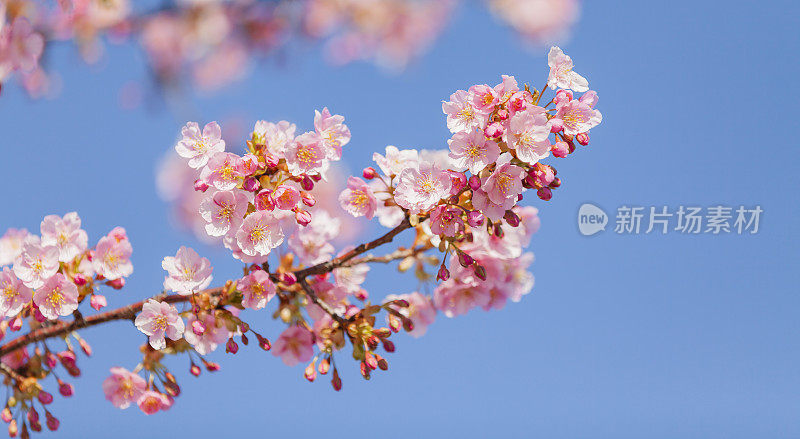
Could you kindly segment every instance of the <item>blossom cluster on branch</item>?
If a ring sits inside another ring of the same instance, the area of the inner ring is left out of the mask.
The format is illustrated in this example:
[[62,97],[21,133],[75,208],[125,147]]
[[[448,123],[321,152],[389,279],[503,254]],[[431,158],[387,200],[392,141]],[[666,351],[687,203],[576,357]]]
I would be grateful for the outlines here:
[[[404,331],[415,337],[422,336],[439,313],[452,318],[476,308],[498,309],[530,292],[534,284],[529,268],[534,256],[524,251],[539,226],[538,209],[519,204],[527,190],[546,202],[562,183],[553,166],[542,162],[551,155],[562,159],[589,142],[588,131],[601,122],[596,93],[588,89],[588,81],[573,70],[573,61],[556,46],[547,57],[550,69],[545,88],[535,89],[505,74],[497,85],[480,84],[454,92],[442,106],[451,135],[447,149],[431,151],[386,147],[384,153],[373,153],[376,167],[365,167],[359,176],[351,176],[338,195],[338,206],[317,204],[318,192],[332,166],[346,151],[352,135],[343,117],[325,108],[314,113],[313,130],[300,133],[294,123],[258,121],[239,153],[229,151],[218,123],[186,123],[175,149],[197,178],[187,184],[202,197],[195,213],[206,234],[219,240],[243,266],[243,274],[211,289],[213,263],[186,246],[161,261],[166,274],[161,294],[121,308],[85,317],[78,309],[83,301],[98,311],[106,305],[100,287],[122,288],[131,271],[131,244],[123,228],[115,228],[91,249],[77,213],[44,217],[38,235],[11,228],[0,240],[0,310],[5,318],[0,329],[18,332],[27,324],[29,331],[0,347],[0,368],[12,393],[1,415],[13,436],[41,430],[40,409],[51,431],[59,427],[48,406],[53,399],[43,380],[54,376],[62,396],[72,396],[72,386],[61,379],[62,369],[73,378],[80,374],[73,338],[88,356],[92,349],[75,331],[115,320],[130,320],[146,337],[141,362],[131,370],[114,366],[102,386],[107,399],[116,407],[138,406],[146,415],[169,409],[182,390],[163,360],[173,355],[185,358],[192,376],[221,368],[207,356],[220,347],[232,355],[252,341],[290,366],[304,364],[304,377],[312,382],[322,375],[330,375],[334,390],[342,389],[341,356],[354,358],[364,379],[390,367],[385,353],[395,352],[393,334]],[[433,285],[432,293],[384,291],[376,298],[364,288],[371,264],[396,262],[401,273],[412,270],[420,282]],[[372,241],[338,249],[331,243],[339,233],[341,213],[377,221],[390,230]],[[287,327],[276,337],[263,335],[256,327],[265,310]],[[409,228],[415,232],[393,251],[376,255],[371,251],[388,244]],[[52,348],[53,338],[62,338],[65,348]],[[552,98],[544,98],[548,86],[555,91]]]
[[[324,40],[330,60],[336,65],[362,59],[397,68],[403,66],[423,52],[442,31],[461,1],[455,0],[177,0],[157,2],[150,8],[129,0],[4,0],[0,5],[0,85],[14,73],[32,97],[46,94],[58,72],[52,65],[44,65],[51,46],[63,41],[74,41],[86,62],[96,62],[102,55],[104,38],[113,43],[133,41],[141,45],[147,59],[147,65],[159,85],[173,86],[187,79],[200,88],[215,89],[240,77],[256,59],[294,49],[286,46],[298,36],[311,41]],[[507,23],[526,39],[537,42],[552,41],[563,36],[577,17],[579,7],[578,0],[485,0],[487,7],[502,21]]]

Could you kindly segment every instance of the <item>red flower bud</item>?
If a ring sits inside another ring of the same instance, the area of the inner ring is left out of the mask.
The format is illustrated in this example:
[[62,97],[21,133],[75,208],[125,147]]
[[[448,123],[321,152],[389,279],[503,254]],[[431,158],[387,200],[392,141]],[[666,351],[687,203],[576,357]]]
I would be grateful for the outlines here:
[[59,383],[59,392],[62,396],[67,397],[68,397],[72,396],[74,392],[74,388],[70,383],[60,382]]
[[202,192],[206,192],[209,188],[210,187],[206,182],[201,179],[197,179],[194,183],[194,190],[197,191]]
[[588,145],[590,139],[588,133],[584,132],[585,133],[580,133],[576,135],[575,140],[580,144],[584,146]]
[[295,274],[291,272],[284,272],[279,274],[280,283],[281,282],[285,284],[285,285],[290,286],[296,283],[297,282],[297,278]]
[[121,277],[116,279],[112,280],[106,282],[106,286],[107,285],[114,289],[118,290],[122,289],[125,285],[125,279]]
[[297,223],[302,226],[305,227],[311,222],[312,218],[311,214],[307,211],[303,210],[298,210],[295,214],[295,218]]
[[468,183],[469,187],[473,190],[478,190],[481,186],[481,182],[480,178],[476,175],[473,175],[469,178]]
[[52,394],[42,390],[40,390],[37,396],[38,399],[44,406],[53,402],[53,398]]
[[244,180],[243,184],[243,188],[245,191],[254,192],[258,191],[261,187],[261,186],[259,182],[256,178],[252,177],[248,177]]
[[197,365],[193,363],[191,363],[190,369],[190,373],[196,377],[201,375],[201,368]]
[[307,176],[304,176],[300,183],[303,190],[307,191],[311,191],[314,187],[314,180],[310,177],[306,175]]
[[84,275],[80,273],[76,273],[73,277],[73,282],[76,286],[80,287],[85,285],[88,281],[86,277]]
[[537,196],[541,199],[545,201],[549,201],[552,197],[552,190],[546,187],[544,187],[537,190]]
[[362,174],[363,178],[367,180],[369,180],[374,179],[377,175],[377,173],[375,169],[371,167],[368,167],[363,169]]
[[382,339],[384,350],[387,352],[395,352],[395,347],[394,343],[390,340],[388,340],[384,339],[383,341]]
[[230,353],[235,354],[237,353],[239,348],[237,343],[232,339],[234,338],[230,338],[227,343],[226,346],[226,353]]
[[481,212],[477,210],[472,210],[467,215],[467,221],[470,226],[475,227],[480,227],[484,222],[485,217]]
[[437,280],[445,281],[449,279],[450,275],[450,273],[448,269],[447,269],[443,264],[438,271],[437,278]]
[[487,278],[487,274],[485,269],[482,265],[475,263],[473,266],[473,270],[475,274],[480,280],[485,281]]
[[301,192],[301,197],[302,201],[306,206],[313,207],[316,203],[315,197],[311,194],[307,192]]

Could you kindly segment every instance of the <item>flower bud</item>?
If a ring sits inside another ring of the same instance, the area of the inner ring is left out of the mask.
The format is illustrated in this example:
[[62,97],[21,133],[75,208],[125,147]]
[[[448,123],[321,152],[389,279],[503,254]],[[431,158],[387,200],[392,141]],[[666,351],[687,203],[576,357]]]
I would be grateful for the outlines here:
[[271,349],[271,345],[268,339],[258,334],[256,334],[257,340],[258,338],[258,343],[261,348],[266,351],[268,351]]
[[267,153],[264,157],[264,162],[266,167],[272,169],[274,169],[278,167],[279,163],[279,158],[271,154]]
[[18,314],[9,324],[9,329],[12,331],[18,331],[22,328],[23,322],[23,321],[20,315]]
[[541,200],[545,201],[549,201],[552,197],[552,193],[551,189],[547,187],[544,187],[537,190],[537,195]]
[[16,419],[12,419],[9,424],[8,431],[9,437],[16,437],[19,431],[18,428]]
[[50,414],[50,412],[46,412],[46,424],[49,430],[54,431],[58,429],[60,424],[59,420]]
[[563,131],[564,127],[563,126],[563,122],[559,119],[553,119],[549,122],[551,123],[551,127],[550,132],[553,133],[558,133],[562,131]]
[[295,214],[295,218],[297,223],[303,227],[308,226],[312,219],[310,212],[303,210],[297,210]]
[[437,280],[445,281],[449,279],[450,275],[450,273],[448,269],[447,269],[443,264],[438,271],[437,278]]
[[9,423],[13,418],[12,412],[8,406],[6,406],[0,413],[0,417],[4,422]]
[[200,192],[205,192],[209,189],[209,185],[204,181],[201,179],[197,179],[194,183],[194,190]]
[[28,411],[27,414],[27,418],[29,422],[37,422],[39,419],[39,415],[35,408],[31,407]]
[[47,352],[44,357],[45,362],[46,366],[50,369],[52,369],[56,367],[58,363],[58,359],[56,355],[51,352]]
[[301,199],[303,203],[304,204],[309,207],[313,207],[316,203],[316,200],[314,196],[310,193],[304,191],[302,192],[301,193]]
[[580,133],[576,135],[575,140],[580,144],[584,146],[588,145],[589,141],[589,137],[588,133],[584,132],[585,133]]
[[58,357],[64,367],[70,368],[71,367],[75,368],[77,358],[73,351],[69,350],[67,351],[63,351],[58,353]]
[[291,272],[284,272],[279,274],[280,283],[281,282],[287,286],[291,286],[297,282],[297,278],[295,274]]
[[372,167],[367,167],[363,169],[362,174],[363,178],[367,180],[369,180],[374,179],[377,175],[377,171]]
[[459,252],[458,254],[458,258],[459,264],[463,267],[468,267],[474,263],[474,259],[469,255],[468,254],[463,252]]
[[508,119],[509,115],[509,114],[508,110],[504,109],[501,109],[497,111],[497,115],[500,120],[504,120]]
[[481,265],[477,263],[476,262],[473,266],[473,270],[475,274],[480,280],[485,281],[487,278],[487,274],[485,268]]
[[363,361],[360,364],[360,372],[362,376],[365,380],[369,380],[371,377],[371,370],[367,364]]
[[553,180],[548,187],[552,189],[554,189],[560,187],[561,183],[561,182],[560,178],[557,177],[553,179]]
[[332,386],[336,391],[340,391],[342,387],[342,383],[341,379],[338,374],[338,370],[334,369],[333,376],[331,382]]
[[230,338],[227,343],[226,346],[226,353],[236,354],[237,353],[239,348],[237,343],[232,339],[234,338]]
[[513,227],[518,227],[520,224],[520,219],[518,215],[511,210],[507,210],[505,213],[504,218],[505,219],[507,223]]
[[246,177],[243,183],[243,188],[245,191],[254,192],[258,191],[261,187],[260,183],[259,182],[256,178],[252,177]]
[[207,371],[211,372],[215,372],[219,370],[220,370],[220,365],[216,363],[212,362],[206,362],[205,365]]
[[365,358],[364,362],[370,369],[375,370],[378,368],[378,362],[374,355],[371,352],[367,351],[369,352],[365,352]]
[[376,354],[375,356],[377,360],[377,364],[380,369],[384,371],[388,370],[388,361],[384,358],[379,355]]
[[199,366],[193,363],[192,362],[190,368],[190,372],[193,376],[197,377],[200,376],[201,372],[201,370]]
[[569,152],[569,146],[566,142],[558,141],[551,147],[551,151],[555,157],[564,158],[568,156]]
[[76,286],[80,287],[86,285],[88,281],[86,277],[82,274],[81,273],[77,273],[73,275],[73,282]]
[[80,340],[79,338],[79,344],[84,353],[88,356],[92,356],[92,349],[90,345],[85,339],[81,338]]
[[37,398],[44,406],[53,402],[53,398],[52,394],[42,390],[40,390],[37,396]]
[[316,379],[317,375],[316,368],[316,361],[312,361],[305,369],[304,373],[304,377],[310,382],[312,382]]
[[59,382],[59,392],[62,396],[67,397],[69,397],[73,395],[74,391],[74,387],[69,383],[63,382]]
[[324,375],[328,373],[330,367],[330,363],[329,359],[325,358],[323,358],[320,362],[317,370],[320,374]]
[[32,431],[37,432],[41,432],[42,428],[41,424],[38,420],[37,422],[32,422],[30,425]]
[[313,190],[314,186],[314,180],[308,176],[304,176],[300,183],[303,190],[308,191],[309,191]]
[[104,295],[94,294],[91,296],[90,303],[91,307],[98,311],[102,308],[106,306],[107,306],[107,301]]
[[505,129],[500,122],[493,122],[488,124],[484,131],[484,135],[489,138],[493,139],[497,139],[502,137],[504,133]]
[[122,289],[125,285],[126,282],[124,278],[121,277],[116,279],[112,280],[106,282],[106,286],[107,285],[114,289],[118,290]]
[[485,217],[481,212],[477,210],[472,210],[467,215],[467,221],[470,226],[475,227],[480,227],[484,222]]
[[570,101],[573,100],[573,93],[569,90],[561,89],[556,92],[556,96],[553,100],[557,103],[561,102],[565,102],[565,103]]
[[385,351],[390,353],[395,352],[395,346],[392,340],[383,339],[382,342]]
[[40,323],[46,322],[49,319],[42,314],[38,308],[34,308],[34,310],[33,315],[35,320]]
[[363,289],[358,290],[354,295],[357,299],[361,301],[365,301],[369,298],[369,294],[367,290]]
[[469,179],[468,181],[469,187],[473,190],[478,190],[481,186],[481,182],[480,178],[476,175],[472,175]]

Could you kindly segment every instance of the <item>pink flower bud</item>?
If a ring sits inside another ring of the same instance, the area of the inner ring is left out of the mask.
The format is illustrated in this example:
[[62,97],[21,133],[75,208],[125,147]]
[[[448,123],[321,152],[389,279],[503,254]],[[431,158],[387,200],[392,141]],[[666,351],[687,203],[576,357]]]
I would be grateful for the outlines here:
[[254,192],[258,191],[261,187],[259,182],[256,178],[252,177],[248,177],[244,180],[243,184],[243,188],[245,191]]
[[107,281],[106,284],[107,285],[114,289],[118,290],[122,289],[125,285],[125,281],[126,282],[124,278],[121,277],[110,281]]
[[394,343],[390,340],[383,339],[382,342],[385,351],[390,353],[395,352],[395,347]]
[[205,324],[200,320],[194,320],[191,324],[192,332],[198,336],[202,336],[205,332],[206,328]]
[[38,421],[39,419],[39,415],[35,408],[31,407],[27,414],[27,420],[33,423]]
[[378,368],[378,361],[375,357],[371,352],[366,352],[365,355],[365,363],[370,369],[375,370]]
[[573,100],[573,94],[570,90],[557,90],[555,99],[554,100],[556,103],[565,102],[565,103],[570,101]]
[[272,197],[272,190],[264,190],[255,195],[255,205],[257,210],[261,210],[272,211],[275,207],[275,203]]
[[549,201],[552,197],[552,193],[551,189],[547,187],[544,187],[537,190],[537,196],[541,199],[545,201]]
[[0,413],[0,417],[4,422],[9,423],[13,418],[12,412],[11,411],[9,407],[5,407]]
[[562,131],[563,131],[564,127],[563,126],[563,122],[559,119],[553,119],[549,122],[551,122],[551,127],[550,132],[553,133],[558,133]]
[[51,352],[47,352],[44,357],[45,363],[47,367],[51,369],[55,368],[58,364],[58,359],[56,355]]
[[584,132],[585,133],[580,133],[576,135],[575,140],[580,144],[584,146],[588,145],[589,141],[589,137],[588,133]]
[[495,139],[500,138],[503,136],[505,129],[500,122],[492,122],[484,129],[484,133],[486,137]]
[[472,210],[467,215],[467,221],[469,225],[473,227],[477,227],[481,226],[484,222],[484,216],[481,212],[477,210]]
[[312,218],[310,212],[303,210],[298,210],[295,214],[295,218],[297,223],[304,227],[306,226],[311,222]]
[[80,287],[86,285],[88,281],[87,279],[84,275],[80,273],[76,273],[73,277],[73,282],[74,282],[76,286]]
[[96,310],[99,310],[104,307],[107,306],[107,301],[104,295],[95,294],[91,296],[90,302],[90,306]]
[[290,272],[284,272],[279,275],[280,282],[288,286],[290,286],[296,283],[297,282],[297,278],[294,273]]
[[472,190],[478,190],[481,186],[481,181],[479,177],[475,175],[473,175],[469,178],[468,182],[469,186]]
[[48,429],[52,431],[56,431],[59,427],[60,423],[58,419],[53,416],[48,412],[46,412],[46,414],[47,422],[46,422]]
[[306,368],[304,372],[304,376],[309,382],[313,382],[316,378],[317,374],[316,373],[316,367],[315,362],[311,362]]
[[362,174],[363,178],[367,180],[371,180],[377,176],[377,172],[376,171],[373,167],[368,167],[363,169]]
[[63,382],[61,382],[59,386],[59,392],[62,396],[67,397],[68,397],[72,396],[74,392],[74,388],[72,384]]
[[271,154],[266,154],[264,158],[265,164],[265,166],[271,169],[274,169],[278,167],[279,163],[279,158],[278,158]]
[[364,289],[360,289],[359,291],[355,293],[355,297],[359,300],[362,301],[366,301],[369,297],[369,292]]
[[192,363],[190,367],[190,372],[194,377],[200,376],[201,372],[201,370],[199,366],[193,363]]
[[197,191],[201,192],[205,192],[208,190],[209,186],[206,182],[201,179],[197,179],[194,183],[194,190]]
[[42,323],[47,321],[48,319],[40,312],[38,308],[34,308],[34,318],[37,322]]
[[445,281],[449,279],[450,275],[450,273],[448,269],[447,269],[443,264],[438,271],[437,278],[437,280]]
[[554,189],[560,187],[561,183],[561,182],[560,178],[557,177],[553,179],[553,180],[548,187],[552,189]]
[[84,339],[79,339],[79,344],[82,349],[87,356],[91,356],[92,354],[92,349],[89,343]]
[[234,338],[230,338],[227,343],[226,346],[226,353],[236,354],[237,353],[239,349],[238,344],[232,339]]
[[9,424],[8,431],[9,437],[16,437],[19,431],[16,419],[12,419]]
[[463,267],[468,267],[474,263],[474,259],[469,255],[468,254],[463,252],[459,252],[458,254],[458,258],[459,264]]
[[73,368],[76,366],[76,362],[77,358],[73,351],[63,351],[58,353],[58,357],[62,364],[63,365],[68,368]]
[[518,215],[511,210],[507,210],[505,213],[504,218],[505,219],[507,223],[513,227],[518,227],[520,224],[520,219]]
[[240,162],[240,171],[245,175],[252,175],[263,166],[259,163],[258,157],[252,154],[248,153],[243,156]]
[[316,199],[315,198],[311,193],[307,192],[303,191],[305,192],[301,192],[301,197],[303,204],[304,204],[309,207],[313,207],[316,203]]
[[205,365],[206,369],[210,372],[215,372],[219,370],[220,370],[220,365],[216,363],[212,362],[206,362]]
[[485,269],[482,265],[475,263],[473,266],[473,270],[475,274],[480,280],[485,281],[487,278],[487,274]]
[[52,394],[42,390],[40,390],[37,397],[40,402],[44,405],[45,405],[49,404],[53,402],[53,398]]
[[304,176],[301,182],[301,186],[304,190],[309,191],[313,190],[314,186],[314,180],[308,176]]
[[551,147],[551,151],[555,157],[564,158],[569,154],[569,146],[566,142],[558,141]]

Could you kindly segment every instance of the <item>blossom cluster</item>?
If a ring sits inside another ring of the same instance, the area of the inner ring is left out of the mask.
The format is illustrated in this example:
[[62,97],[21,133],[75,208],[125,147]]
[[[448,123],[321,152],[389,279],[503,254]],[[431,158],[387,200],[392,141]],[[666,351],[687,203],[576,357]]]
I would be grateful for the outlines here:
[[[4,319],[0,325],[0,339],[9,331],[17,332],[22,330],[26,322],[31,330],[46,328],[62,318],[74,316],[74,321],[81,321],[83,317],[78,310],[80,304],[88,299],[92,309],[99,310],[107,305],[106,297],[98,292],[101,285],[120,290],[125,284],[125,279],[133,273],[131,261],[132,247],[124,228],[116,227],[90,248],[87,234],[81,227],[81,220],[77,213],[71,212],[62,216],[48,215],[41,221],[40,234],[36,235],[24,229],[8,229],[0,238],[0,315]],[[59,422],[46,407],[53,401],[52,395],[43,389],[39,381],[49,376],[56,377],[60,394],[68,398],[73,392],[73,386],[57,377],[55,370],[61,365],[71,377],[80,376],[74,347],[67,341],[67,350],[52,352],[47,344],[38,345],[32,352],[25,345],[3,355],[1,360],[7,374],[17,378],[17,385],[0,416],[9,426],[9,432],[13,438],[19,430],[25,436],[28,430],[41,431],[42,427],[36,405],[40,405],[45,414],[47,427],[51,430],[58,429]],[[80,347],[88,356],[92,349],[85,340],[73,334]],[[16,419],[24,414],[21,427]],[[18,373],[25,373],[25,379],[18,378]]]
[[[64,0],[56,2],[37,0],[7,0],[0,4],[0,84],[14,72],[32,97],[52,93],[57,73],[51,67],[38,64],[43,52],[57,41],[74,41],[86,63],[95,63],[102,55],[104,38],[112,42],[135,41],[143,48],[154,77],[164,86],[187,80],[202,89],[216,89],[243,76],[256,59],[276,53],[294,38],[300,36],[325,42],[327,56],[336,64],[368,59],[393,68],[402,67],[420,55],[439,35],[462,0],[286,0],[264,2],[211,0],[167,1],[157,8],[148,10],[129,0]],[[538,42],[549,42],[564,35],[577,18],[578,0],[485,0],[486,6],[500,21],[509,25],[525,38]],[[137,100],[134,86],[122,94],[124,100]]]

